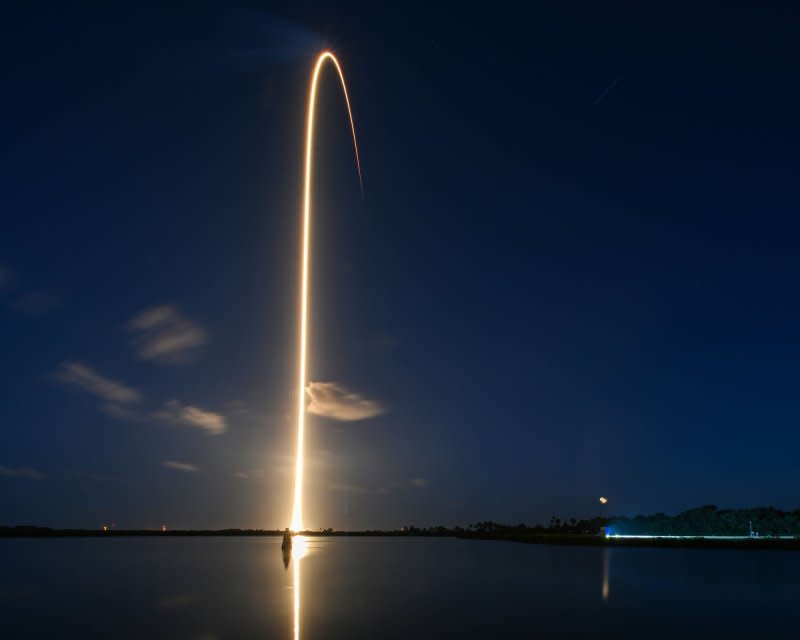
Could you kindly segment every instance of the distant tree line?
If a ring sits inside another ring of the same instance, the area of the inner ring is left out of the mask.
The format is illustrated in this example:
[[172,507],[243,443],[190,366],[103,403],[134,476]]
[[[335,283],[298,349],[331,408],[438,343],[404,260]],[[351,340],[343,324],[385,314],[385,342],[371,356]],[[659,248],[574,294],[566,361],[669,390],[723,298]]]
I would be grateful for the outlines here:
[[[785,512],[769,506],[747,509],[719,509],[712,504],[670,516],[662,513],[629,517],[577,519],[552,516],[547,524],[504,524],[492,521],[481,521],[465,526],[448,527],[441,525],[428,527],[404,526],[399,529],[381,530],[337,531],[331,528],[303,531],[304,534],[318,536],[415,536],[513,540],[524,542],[594,543],[589,538],[601,543],[601,534],[608,532],[618,534],[663,536],[667,535],[698,536],[720,535],[747,536],[752,532],[759,538],[779,536],[800,536],[800,509]],[[55,529],[31,526],[0,527],[0,537],[157,536],[281,536],[285,530],[273,529],[173,530],[116,530]]]
[[466,527],[457,526],[452,528],[441,526],[421,528],[412,525],[402,528],[401,532],[407,535],[448,536],[501,539],[505,538],[514,539],[521,536],[534,535],[596,535],[602,532],[604,527],[609,523],[608,519],[599,517],[580,520],[572,518],[562,520],[554,514],[547,525],[541,524],[529,525],[524,523],[514,524],[504,524],[492,521],[484,521],[473,523]]
[[724,535],[747,536],[752,531],[759,536],[775,536],[800,535],[800,509],[784,511],[771,507],[761,507],[746,509],[719,509],[713,505],[706,505],[671,516],[661,513],[631,517],[617,517],[612,519],[609,524],[612,533],[634,535],[681,535],[685,536]]

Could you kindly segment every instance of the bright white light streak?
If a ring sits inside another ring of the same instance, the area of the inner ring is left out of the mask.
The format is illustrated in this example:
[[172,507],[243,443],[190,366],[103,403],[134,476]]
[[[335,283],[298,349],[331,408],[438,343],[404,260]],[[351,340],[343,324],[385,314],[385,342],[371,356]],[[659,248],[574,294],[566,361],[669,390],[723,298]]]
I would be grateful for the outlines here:
[[308,100],[305,148],[305,164],[303,198],[303,219],[301,284],[297,400],[297,433],[295,483],[291,530],[296,533],[303,530],[303,495],[304,449],[306,403],[305,394],[307,363],[307,333],[309,297],[310,237],[312,205],[312,179],[314,128],[317,90],[319,75],[326,62],[332,62],[340,79],[346,103],[351,129],[360,184],[363,190],[363,182],[354,124],[349,98],[342,70],[336,56],[331,51],[324,51],[317,57],[311,77]]

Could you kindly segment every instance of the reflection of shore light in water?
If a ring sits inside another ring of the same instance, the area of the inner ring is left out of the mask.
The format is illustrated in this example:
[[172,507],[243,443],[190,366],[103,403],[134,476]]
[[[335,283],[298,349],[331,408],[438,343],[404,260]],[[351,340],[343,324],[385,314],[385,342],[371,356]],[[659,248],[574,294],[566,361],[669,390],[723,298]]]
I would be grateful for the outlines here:
[[294,533],[303,530],[302,507],[304,450],[306,365],[307,361],[307,330],[309,281],[312,171],[314,126],[317,86],[320,72],[326,61],[330,61],[334,66],[340,79],[347,107],[355,151],[355,156],[360,182],[362,177],[351,107],[342,70],[336,57],[328,50],[318,56],[312,73],[308,99],[305,150],[305,166],[303,200],[303,221],[299,345],[299,355],[297,399],[297,448],[294,498],[291,528]]
[[601,592],[602,598],[604,602],[608,601],[610,593],[610,549],[603,549],[603,571]]

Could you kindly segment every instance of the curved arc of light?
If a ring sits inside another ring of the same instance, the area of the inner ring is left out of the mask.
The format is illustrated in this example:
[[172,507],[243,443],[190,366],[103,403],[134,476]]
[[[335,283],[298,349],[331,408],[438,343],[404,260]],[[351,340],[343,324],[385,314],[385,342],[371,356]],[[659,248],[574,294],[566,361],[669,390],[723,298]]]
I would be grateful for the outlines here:
[[305,163],[303,197],[303,217],[300,322],[299,356],[297,400],[297,444],[294,497],[291,530],[295,532],[303,531],[302,505],[304,461],[305,394],[307,355],[307,334],[309,279],[311,211],[312,199],[311,194],[313,159],[313,148],[316,99],[319,75],[326,62],[330,61],[334,66],[340,79],[350,122],[360,186],[363,192],[363,182],[360,161],[353,117],[343,72],[335,55],[329,51],[324,51],[317,58],[311,77],[307,110],[307,119],[305,149]]

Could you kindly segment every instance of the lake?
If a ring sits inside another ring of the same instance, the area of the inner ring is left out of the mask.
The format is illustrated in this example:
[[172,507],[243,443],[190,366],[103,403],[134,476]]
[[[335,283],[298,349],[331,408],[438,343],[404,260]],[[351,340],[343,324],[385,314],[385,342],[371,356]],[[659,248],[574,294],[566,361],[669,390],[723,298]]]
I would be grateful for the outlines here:
[[278,538],[238,537],[120,537],[63,539],[0,539],[0,635],[4,638],[169,638],[173,639],[282,638],[288,639],[565,637],[652,638],[797,638],[800,620],[800,554],[777,551],[571,547],[435,538],[310,538],[285,567]]

